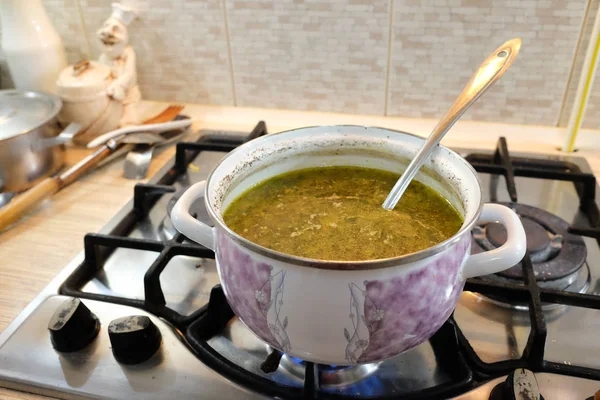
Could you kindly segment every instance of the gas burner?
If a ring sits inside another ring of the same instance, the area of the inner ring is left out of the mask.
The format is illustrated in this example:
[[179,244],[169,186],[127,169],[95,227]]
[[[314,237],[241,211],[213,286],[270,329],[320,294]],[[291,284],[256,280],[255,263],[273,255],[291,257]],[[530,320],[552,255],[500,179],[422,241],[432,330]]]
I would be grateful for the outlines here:
[[[324,388],[337,388],[356,383],[366,378],[377,371],[381,362],[364,364],[346,366],[324,365],[319,364],[317,367],[319,372],[320,385]],[[305,361],[295,357],[284,354],[279,364],[280,368],[286,373],[292,377],[303,381],[305,377],[306,365]]]
[[[173,225],[170,216],[171,212],[175,204],[187,188],[183,188],[174,193],[167,203],[167,212],[159,227],[159,234],[162,240],[171,240],[177,233],[177,231]],[[212,227],[214,224],[210,218],[203,199],[198,199],[190,206],[190,213],[196,217],[200,221]]]
[[[555,286],[564,292],[586,293],[590,286],[591,278],[589,268],[585,265],[577,271],[573,275],[569,277],[569,281],[562,280],[542,282],[540,281],[537,282],[538,286],[546,288],[551,288],[558,283],[564,284],[564,286]],[[473,293],[473,295],[483,300],[501,307],[522,311],[529,311],[529,304],[525,302],[521,302],[498,296],[492,295],[484,295],[477,293]],[[556,303],[542,303],[542,310],[546,312],[566,307],[565,305]],[[515,281],[495,275],[489,275],[484,278],[493,281],[507,283],[514,283]],[[545,287],[543,284],[549,284]]]
[[[531,259],[536,280],[541,287],[564,289],[577,281],[577,273],[582,267],[588,254],[583,238],[568,232],[569,224],[561,218],[541,209],[521,204],[509,203],[498,203],[508,206],[520,216],[527,236],[527,250]],[[484,226],[477,226],[472,230],[473,241],[472,254],[493,249],[505,243],[506,239],[506,230],[502,225],[495,223],[489,223]],[[491,279],[502,278],[514,282],[523,280],[523,272],[521,263],[506,270],[487,277]],[[576,291],[581,291],[579,287]]]

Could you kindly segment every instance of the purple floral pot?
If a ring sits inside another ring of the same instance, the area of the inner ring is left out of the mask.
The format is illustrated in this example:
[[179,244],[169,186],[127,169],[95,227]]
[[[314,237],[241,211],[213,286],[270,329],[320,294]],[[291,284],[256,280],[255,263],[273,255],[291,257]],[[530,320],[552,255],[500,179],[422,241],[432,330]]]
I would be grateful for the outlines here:
[[[171,214],[175,227],[189,238],[215,250],[218,269],[223,288],[233,312],[262,340],[287,354],[318,363],[344,365],[378,361],[399,354],[428,340],[441,326],[454,310],[466,278],[498,272],[514,265],[524,257],[526,244],[524,231],[517,215],[505,206],[482,203],[481,189],[475,172],[466,161],[440,145],[416,179],[440,192],[463,214],[465,222],[457,234],[436,246],[405,256],[374,261],[341,262],[306,259],[277,252],[248,241],[232,231],[224,224],[221,214],[236,197],[251,186],[272,176],[296,169],[326,165],[362,165],[401,173],[424,140],[410,134],[382,129],[352,126],[306,128],[263,137],[247,143],[225,157],[207,180],[190,187],[175,205]],[[475,222],[499,221],[507,228],[508,238],[504,245],[492,251],[470,256],[471,230]],[[188,211],[191,203],[204,196],[207,209],[216,226],[212,228],[193,218]]]

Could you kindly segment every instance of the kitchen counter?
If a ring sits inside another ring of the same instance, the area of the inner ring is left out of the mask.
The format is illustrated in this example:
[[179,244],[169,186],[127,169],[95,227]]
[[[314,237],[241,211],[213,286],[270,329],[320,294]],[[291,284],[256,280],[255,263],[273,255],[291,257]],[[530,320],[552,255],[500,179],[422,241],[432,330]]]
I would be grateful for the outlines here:
[[[132,198],[134,185],[139,182],[122,178],[124,156],[104,164],[41,204],[24,219],[0,234],[0,333],[18,314],[83,247],[83,236],[89,232],[96,232],[109,221],[122,206]],[[200,129],[213,129],[249,132],[259,120],[265,120],[270,133],[292,128],[313,125],[344,124],[371,125],[391,128],[427,136],[437,121],[323,113],[189,105],[183,112],[194,119],[194,123],[186,139],[194,139]],[[510,151],[561,154],[557,149],[560,142],[561,129],[552,127],[513,125],[465,121],[457,123],[443,143],[448,146],[490,149],[494,147],[499,136],[506,136]],[[600,131],[586,131],[581,133],[577,142],[579,150],[575,155],[585,157],[596,174],[600,174]],[[149,173],[150,177],[174,155],[174,145],[156,152]],[[72,148],[67,151],[67,165],[72,165],[89,153],[87,149]],[[0,389],[0,399],[32,399],[41,397],[22,393]],[[144,115],[150,116],[162,110],[167,103],[143,102]]]

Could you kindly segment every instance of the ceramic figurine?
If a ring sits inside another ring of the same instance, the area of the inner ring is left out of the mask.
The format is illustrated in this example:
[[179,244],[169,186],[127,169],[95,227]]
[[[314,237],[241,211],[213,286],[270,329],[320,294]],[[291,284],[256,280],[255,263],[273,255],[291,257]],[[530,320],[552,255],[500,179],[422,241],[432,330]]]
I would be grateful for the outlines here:
[[136,14],[133,8],[117,3],[113,3],[111,15],[97,32],[97,36],[100,42],[102,52],[99,61],[111,68],[113,80],[107,87],[107,92],[109,96],[123,104],[123,111],[120,123],[121,126],[139,124],[137,105],[141,98],[141,94],[137,83],[136,60],[135,52],[129,44],[129,39],[127,26],[135,19]]

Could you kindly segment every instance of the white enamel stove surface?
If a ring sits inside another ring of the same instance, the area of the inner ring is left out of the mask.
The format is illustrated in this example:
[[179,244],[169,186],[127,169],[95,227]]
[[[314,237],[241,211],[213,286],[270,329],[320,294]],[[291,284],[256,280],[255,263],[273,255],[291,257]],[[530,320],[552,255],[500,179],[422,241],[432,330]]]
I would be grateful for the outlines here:
[[[151,315],[163,335],[162,347],[155,356],[140,365],[127,367],[118,364],[112,356],[106,330],[110,320],[132,314],[150,315],[138,309],[87,300],[82,300],[100,319],[102,326],[99,336],[87,349],[67,355],[60,355],[52,348],[46,326],[62,297],[57,295],[59,286],[83,259],[80,253],[0,336],[0,386],[62,398],[161,399],[167,398],[226,399],[265,398],[232,383],[210,370],[192,355],[179,336],[169,325]],[[464,292],[456,309],[455,318],[466,337],[483,360],[489,362],[520,357],[530,329],[527,314],[498,307],[481,300],[471,293]],[[600,368],[600,342],[596,339],[600,328],[600,312],[573,307],[563,307],[549,312],[547,318],[548,333],[546,356],[548,360]],[[161,278],[168,306],[187,315],[206,303],[210,289],[219,281],[213,261],[178,256],[165,270]],[[449,379],[447,373],[439,368],[430,345],[424,344],[381,365],[376,374],[380,387],[403,391],[436,385]],[[118,251],[105,265],[105,276],[94,279],[85,285],[84,291],[138,298],[143,298],[143,274],[157,254],[134,251]],[[576,207],[577,197],[571,183],[516,178],[520,202],[541,207],[571,222],[582,219]],[[234,319],[222,334],[210,340],[211,346],[237,364],[257,374],[259,364],[269,352],[265,345],[248,332],[238,319]],[[537,379],[545,399],[586,399],[600,388],[600,382],[549,374],[537,374]],[[131,237],[159,239],[163,236],[160,225],[170,195],[165,195],[151,211],[148,223],[132,232]],[[586,239],[591,277],[590,292],[600,293],[600,252],[595,241]],[[195,162],[200,172],[190,172],[184,185],[204,179],[214,164],[223,156],[219,153],[207,153]],[[458,397],[462,400],[487,399],[491,389],[502,379],[498,378]],[[295,381],[279,369],[272,378],[301,386],[301,381]],[[101,232],[107,233],[131,207],[131,202]],[[507,201],[508,197],[501,178],[498,193],[498,201]],[[480,175],[486,199],[488,195],[489,176]],[[327,389],[332,392],[349,393],[342,387]]]

